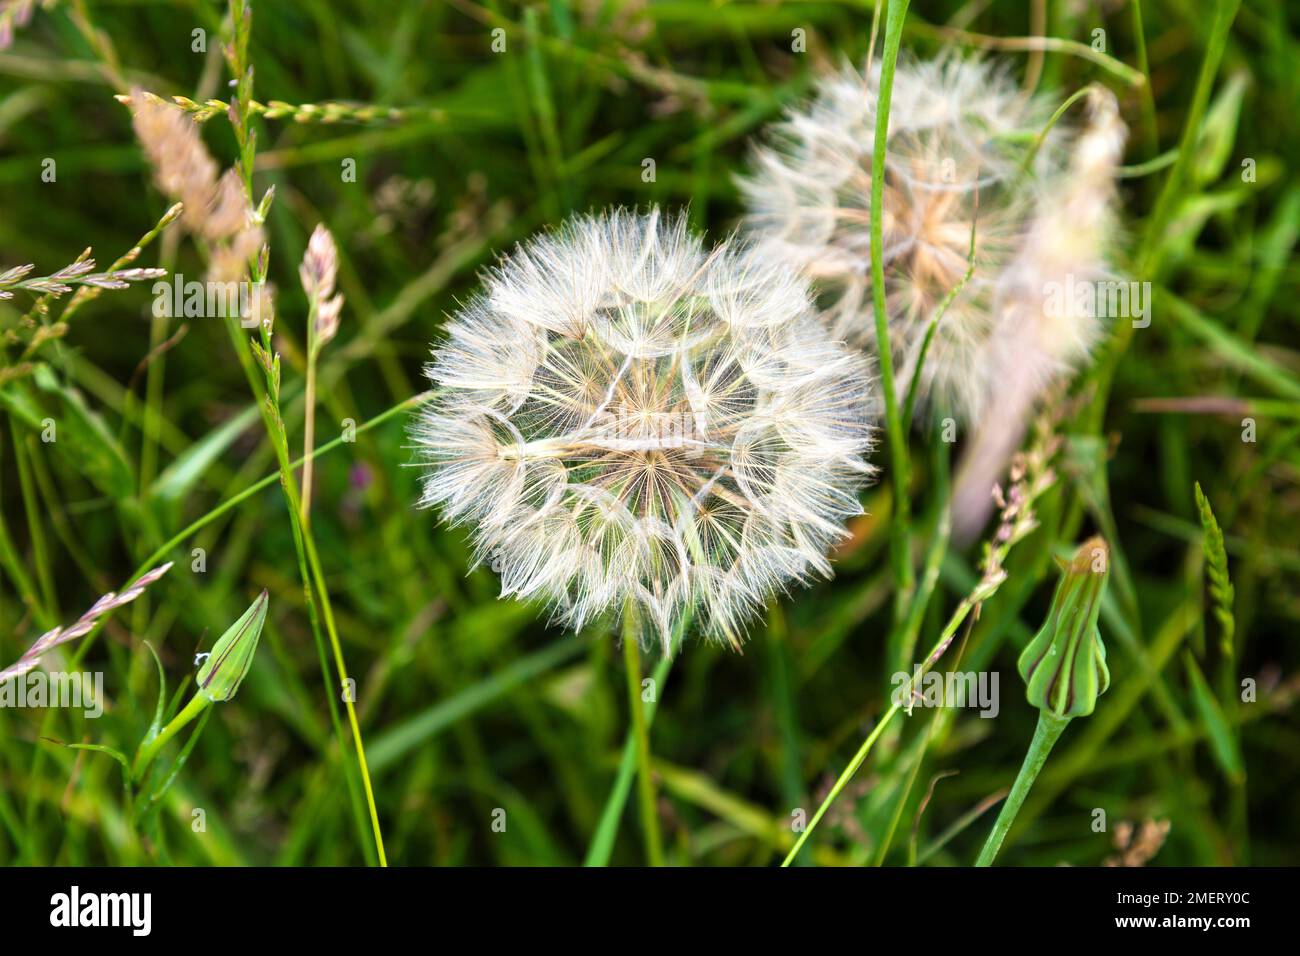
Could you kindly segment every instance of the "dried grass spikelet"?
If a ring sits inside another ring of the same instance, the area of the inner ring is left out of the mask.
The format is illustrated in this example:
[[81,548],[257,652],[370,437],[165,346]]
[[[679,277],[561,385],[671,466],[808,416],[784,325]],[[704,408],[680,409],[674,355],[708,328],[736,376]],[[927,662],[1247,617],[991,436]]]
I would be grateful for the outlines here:
[[182,219],[186,229],[209,245],[208,280],[218,282],[238,282],[247,274],[248,264],[265,244],[265,234],[254,213],[237,172],[232,168],[219,175],[219,166],[202,142],[196,122],[182,109],[150,93],[135,90],[125,99],[132,111],[134,129],[153,170],[156,185],[164,194],[185,204]]
[[171,561],[150,570],[136,578],[120,593],[110,592],[101,596],[77,621],[67,627],[57,627],[42,634],[16,662],[0,671],[0,683],[25,674],[41,664],[43,658],[57,647],[87,635],[99,624],[100,620],[122,606],[132,602],[161,577],[173,566]]
[[634,606],[668,652],[672,627],[690,606],[708,634],[738,647],[747,620],[776,592],[830,570],[826,552],[844,533],[843,520],[861,511],[856,492],[875,471],[863,457],[869,451],[873,388],[868,360],[833,343],[815,320],[805,283],[792,269],[757,256],[749,245],[726,241],[708,255],[680,217],[664,218],[655,210],[644,216],[622,211],[581,218],[524,243],[487,275],[484,293],[454,316],[427,372],[440,391],[413,424],[412,435],[425,472],[421,505],[438,505],[447,521],[472,527],[476,557],[501,574],[503,596],[544,599],[564,622],[577,628],[603,612]]
[[338,268],[338,252],[332,233],[322,224],[318,224],[312,232],[299,269],[300,280],[314,312],[314,320],[309,331],[311,343],[320,348],[334,338],[337,332],[344,299],[342,293],[335,294],[335,286]]
[[152,169],[156,185],[163,194],[184,203],[183,221],[189,232],[202,235],[210,206],[216,199],[219,167],[202,142],[194,122],[181,110],[156,97],[136,89],[131,95],[132,124]]
[[[921,370],[918,397],[965,421],[977,417],[986,405],[991,375],[982,354],[994,330],[1000,275],[1022,246],[1033,216],[1038,176],[1056,161],[1055,137],[1050,136],[1027,171],[1025,132],[1039,129],[1051,113],[1043,99],[1022,96],[1003,68],[987,61],[946,54],[931,61],[900,61],[894,78],[881,212],[887,312],[899,395],[907,394],[927,330],[941,303],[960,284],[969,267],[972,227],[976,227],[973,276],[945,311]],[[818,80],[813,100],[789,111],[765,144],[754,148],[750,174],[739,182],[748,204],[747,225],[772,257],[795,263],[817,284],[825,323],[834,337],[876,354],[870,263],[871,172],[880,66],[867,75],[848,64]]]
[[1068,295],[1055,298],[1048,291],[1115,279],[1107,264],[1116,235],[1115,180],[1127,135],[1114,94],[1095,86],[1087,97],[1088,119],[1068,143],[1069,162],[1044,191],[1022,249],[1002,274],[996,326],[983,360],[990,371],[991,386],[987,411],[982,415],[966,448],[953,492],[954,539],[971,541],[986,522],[992,508],[989,493],[1020,444],[1033,409],[1047,390],[1088,363],[1094,348],[1107,329],[1101,310],[1082,308]]
[[[0,3],[0,51],[9,49],[12,45],[16,29],[26,27],[30,22],[36,6],[36,0],[6,0]],[[44,6],[48,7],[52,5],[53,0],[44,0]]]

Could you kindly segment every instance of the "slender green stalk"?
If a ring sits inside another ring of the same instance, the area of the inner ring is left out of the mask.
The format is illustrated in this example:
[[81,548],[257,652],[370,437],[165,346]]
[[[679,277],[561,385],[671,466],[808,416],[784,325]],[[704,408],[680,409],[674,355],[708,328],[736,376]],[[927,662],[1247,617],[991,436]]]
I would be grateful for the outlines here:
[[[337,686],[326,668],[322,672],[333,723],[338,731],[337,709],[333,696],[335,687],[347,687],[348,676],[327,590],[311,532],[302,522],[301,504],[288,455],[288,445],[278,399],[278,357],[273,370],[267,373],[266,390],[258,386],[249,342],[243,337],[237,322],[229,317],[227,324],[235,350],[263,415],[265,425],[280,466],[278,477],[289,515],[309,622],[318,645],[318,655],[324,665],[324,639],[321,634],[317,597],[323,611],[338,678]],[[378,815],[364,752],[364,746],[351,694],[344,694],[343,698],[348,715],[357,762],[364,789],[378,859],[381,866],[387,866]],[[264,342],[261,354],[269,357],[270,334],[263,325],[260,331]]]
[[[584,867],[603,867],[609,864],[617,834],[619,822],[631,790],[637,767],[636,741],[633,732],[629,730],[622,752],[616,777],[602,812],[583,863]],[[691,616],[689,610],[676,625],[672,639],[672,652],[663,656],[656,665],[652,676],[656,690],[655,699],[645,703],[643,710],[648,732],[657,710],[657,701],[662,697],[675,654],[679,648]]]
[[915,583],[910,551],[910,467],[907,438],[896,389],[887,315],[883,263],[883,206],[884,166],[893,80],[908,0],[881,0],[888,3],[872,158],[870,226],[870,250],[873,302],[878,356],[885,406],[894,497],[894,512],[891,533],[891,554],[895,583],[894,619],[902,619],[910,602]]
[[[44,630],[56,626],[57,622],[52,611],[48,610],[41,599],[36,586],[27,573],[26,564],[11,536],[2,510],[0,510],[0,562],[3,566],[22,601],[31,611],[34,617]],[[16,432],[13,437],[16,445],[19,439]]]
[[951,531],[951,510],[949,506],[948,445],[942,441],[937,443],[935,454],[936,464],[936,507],[938,513],[917,591],[906,617],[894,631],[897,636],[897,652],[894,659],[894,674],[913,660],[922,624],[936,587]]
[[[252,348],[233,316],[226,323],[242,368],[262,412],[265,425],[280,466],[280,483],[288,510],[310,624],[320,652],[322,641],[317,613],[317,598],[322,610],[341,687],[347,687],[349,681],[328,592],[310,529],[303,521],[302,503],[296,488],[288,452],[287,436],[279,403],[280,369],[278,354],[274,356],[267,322],[258,322],[261,346],[257,356],[265,376],[265,388],[258,386]],[[251,30],[251,11],[243,0],[230,0],[230,10],[234,39],[227,49],[229,65],[234,76],[236,96],[229,115],[239,149],[238,167],[250,207],[256,207],[253,191],[253,171],[257,140],[250,124],[254,74],[247,55]],[[378,814],[352,694],[343,694],[380,866],[387,864]],[[259,289],[266,279],[267,255],[258,253],[250,263],[250,281]],[[327,672],[322,672],[333,719],[338,728],[333,682]]]
[[902,420],[905,427],[910,430],[919,393],[919,387],[925,362],[930,348],[937,331],[937,327],[950,304],[962,290],[973,275],[975,250],[976,222],[973,219],[968,260],[968,267],[962,278],[945,296],[938,306],[927,328],[912,374],[902,413]]
[[39,503],[36,496],[30,463],[28,459],[29,451],[16,419],[9,417],[21,494],[32,548],[32,559],[44,609],[51,618],[57,616],[54,612],[58,605],[50,563],[50,558]]
[[[309,524],[313,482],[313,462],[310,456],[315,440],[316,385],[318,350],[309,344],[307,360],[304,416],[304,463],[301,474],[302,519],[305,524]],[[315,303],[312,304],[312,313],[308,318],[309,327],[314,323]]]
[[131,768],[131,777],[133,781],[139,781],[159,751],[172,737],[208,707],[213,702],[202,693],[196,693],[187,704],[155,737],[144,744],[138,751]]
[[799,836],[781,864],[782,868],[789,867],[804,844],[818,825],[828,809],[856,773],[893,717],[902,709],[902,703],[895,703],[885,713],[879,722],[867,737],[853,758],[841,774],[805,829]]
[[1142,73],[1112,56],[1094,49],[1091,45],[1080,41],[1052,36],[1006,37],[992,36],[926,23],[921,20],[916,20],[907,27],[910,33],[953,43],[967,44],[979,48],[1005,51],[1057,53],[1079,57],[1090,61],[1132,87],[1140,87],[1146,81]]
[[1142,91],[1142,113],[1149,154],[1154,158],[1159,150],[1157,117],[1153,91],[1151,87],[1149,66],[1143,21],[1141,0],[1132,0],[1131,7],[1136,58],[1138,67],[1146,81]]
[[888,0],[875,0],[874,4],[868,49],[864,72],[869,75],[871,70],[880,23],[882,8]]
[[940,638],[924,662],[915,671],[904,692],[896,695],[895,701],[872,730],[826,796],[806,828],[800,835],[781,864],[782,868],[790,866],[799,851],[820,822],[829,808],[861,766],[888,725],[911,697],[916,684],[927,674],[953,641],[959,628],[970,612],[979,602],[988,598],[997,590],[995,585],[963,600],[951,617]]
[[1120,179],[1132,179],[1145,177],[1170,166],[1177,160],[1179,153],[1177,148],[1166,151],[1147,161],[1131,165],[1118,167],[1115,176]]
[[650,866],[657,867],[663,865],[663,854],[657,814],[649,746],[648,725],[641,697],[641,675],[639,645],[635,615],[630,606],[624,610],[623,647],[629,710],[636,753],[639,807],[647,860]]
[[142,424],[140,458],[138,474],[138,487],[147,488],[156,477],[161,427],[164,416],[162,411],[164,396],[166,349],[162,347],[168,336],[169,317],[157,314],[157,309],[150,322],[149,347],[146,371],[144,410]]
[[1041,711],[1031,743],[1016,779],[975,865],[979,867],[990,866],[1004,842],[1005,838],[1034,782],[1046,761],[1051,749],[1069,722],[1070,718],[1058,718],[1045,711]]
[[[343,696],[356,750],[356,754],[374,835],[376,848],[381,866],[387,866],[386,856],[377,811],[371,779],[368,768],[363,741],[352,694],[348,693]],[[350,686],[348,674],[342,653],[341,644],[315,543],[309,530],[304,535],[308,558],[320,597],[326,626],[340,680],[340,686]]]
[[914,744],[915,754],[911,759],[911,768],[897,795],[893,812],[872,862],[872,866],[879,867],[884,865],[903,814],[925,757],[935,728],[938,722],[937,715],[927,722],[924,736]]
[[1043,127],[1036,135],[1022,163],[1020,174],[1024,175],[1028,174],[1036,157],[1043,143],[1050,132],[1062,117],[1075,103],[1089,95],[1093,88],[1091,84],[1077,90],[1065,100],[1061,104],[1049,118]]

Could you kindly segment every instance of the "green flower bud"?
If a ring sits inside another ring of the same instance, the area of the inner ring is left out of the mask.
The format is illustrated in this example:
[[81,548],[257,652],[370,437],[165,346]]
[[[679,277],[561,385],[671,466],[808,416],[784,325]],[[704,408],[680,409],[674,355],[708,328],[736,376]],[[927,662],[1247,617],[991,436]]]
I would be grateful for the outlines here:
[[[131,779],[138,782],[143,780],[146,771],[164,744],[214,702],[228,701],[234,697],[252,662],[265,621],[269,601],[267,591],[263,590],[250,607],[219,639],[199,670],[197,677],[197,691],[184,708],[161,730],[156,730],[157,721],[139,747],[131,769]],[[161,700],[158,713],[161,718]]]
[[1092,713],[1097,699],[1110,685],[1105,650],[1099,634],[1097,623],[1109,572],[1109,549],[1103,538],[1094,536],[1081,546],[1070,563],[1062,563],[1062,577],[1056,588],[1046,622],[1018,659],[1018,669],[1027,685],[1027,698],[1039,711],[1064,720]]
[[263,590],[259,596],[240,618],[222,635],[198,672],[197,679],[198,693],[211,702],[223,702],[233,698],[250,666],[260,639],[269,603],[267,590]]

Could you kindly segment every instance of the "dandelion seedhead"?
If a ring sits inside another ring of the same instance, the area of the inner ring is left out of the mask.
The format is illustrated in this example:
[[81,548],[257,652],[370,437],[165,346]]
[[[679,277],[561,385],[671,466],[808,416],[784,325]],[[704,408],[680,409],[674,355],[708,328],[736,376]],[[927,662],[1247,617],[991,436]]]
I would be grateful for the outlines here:
[[[881,208],[886,311],[899,398],[916,384],[918,401],[971,426],[953,502],[955,541],[973,541],[993,509],[989,493],[1023,438],[1026,424],[1045,391],[1085,363],[1106,328],[1100,310],[1075,307],[1067,294],[1054,301],[1048,289],[1092,288],[1110,275],[1105,265],[1114,230],[1114,182],[1126,135],[1114,96],[1100,86],[1088,90],[1088,120],[1075,130],[1050,125],[1052,102],[1020,92],[1000,66],[947,53],[932,61],[899,63],[894,79]],[[870,269],[871,170],[879,77],[846,66],[820,80],[812,102],[790,112],[767,144],[755,150],[752,173],[740,183],[749,203],[748,224],[769,255],[797,264],[818,287],[823,321],[834,336],[877,355]]]
[[503,595],[545,599],[574,628],[607,610],[638,613],[669,650],[670,631],[685,609],[693,608],[706,633],[738,647],[747,619],[775,592],[830,570],[826,551],[844,534],[843,519],[861,511],[856,492],[874,471],[866,461],[874,399],[868,360],[835,344],[816,321],[805,283],[788,267],[759,256],[747,245],[726,241],[707,256],[682,219],[620,212],[577,219],[525,243],[487,275],[484,293],[456,314],[427,371],[439,392],[413,425],[413,438],[425,472],[421,504],[439,506],[448,522],[472,526],[476,557],[501,574]]
[[[1033,215],[1038,172],[1049,168],[1056,154],[1055,137],[1047,139],[1031,161],[1026,141],[1050,115],[1041,99],[1021,95],[1004,70],[988,62],[949,55],[930,61],[900,62],[894,76],[881,215],[889,329],[900,394],[905,395],[916,371],[930,323],[973,265],[971,278],[947,306],[920,371],[919,396],[965,419],[980,414],[990,386],[990,368],[983,354],[995,326],[1000,274],[1021,248]],[[867,74],[847,65],[819,80],[812,102],[789,111],[766,144],[754,149],[751,174],[739,182],[749,204],[748,224],[770,255],[796,264],[818,285],[825,323],[835,338],[876,353],[870,265],[871,174],[880,67]]]

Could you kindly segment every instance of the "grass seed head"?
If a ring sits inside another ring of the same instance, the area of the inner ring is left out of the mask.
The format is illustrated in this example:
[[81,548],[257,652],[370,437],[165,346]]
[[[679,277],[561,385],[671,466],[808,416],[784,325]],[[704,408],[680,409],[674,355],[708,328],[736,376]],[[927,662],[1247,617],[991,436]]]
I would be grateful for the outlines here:
[[315,309],[315,319],[310,333],[315,347],[323,346],[336,335],[344,296],[334,293],[338,267],[338,252],[333,236],[323,224],[318,224],[311,235],[306,252],[299,268],[299,276],[305,292]]

